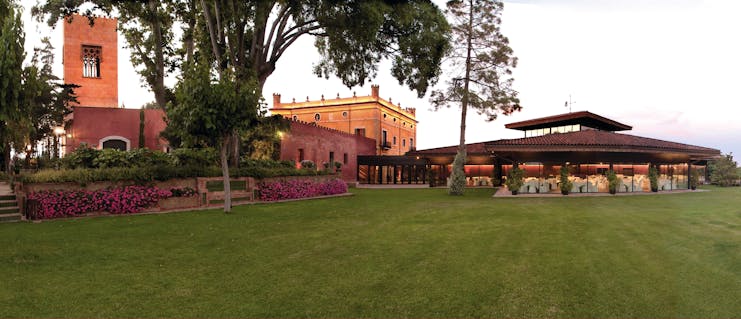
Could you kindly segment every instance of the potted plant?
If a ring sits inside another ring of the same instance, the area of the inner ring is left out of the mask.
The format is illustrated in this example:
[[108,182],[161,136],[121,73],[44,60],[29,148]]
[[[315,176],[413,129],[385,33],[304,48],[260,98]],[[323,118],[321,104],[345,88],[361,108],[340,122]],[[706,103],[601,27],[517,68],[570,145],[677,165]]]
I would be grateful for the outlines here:
[[691,190],[696,190],[697,187],[699,183],[699,179],[700,175],[698,170],[696,169],[694,170],[692,170],[690,176],[689,181]]
[[656,166],[651,165],[649,168],[649,172],[648,176],[650,183],[651,191],[653,192],[657,192],[659,187],[658,186],[658,170],[654,167]]
[[437,180],[437,175],[435,171],[433,169],[429,169],[426,173],[427,176],[426,176],[430,187],[436,187],[437,183],[436,178]]
[[517,195],[520,188],[524,185],[523,177],[524,173],[522,169],[516,168],[511,169],[507,176],[505,184],[510,191],[511,191],[512,195]]
[[610,195],[611,194],[616,194],[619,183],[619,181],[614,171],[613,170],[609,170],[608,172],[607,170],[608,187]]
[[334,162],[334,165],[336,172],[341,172],[342,164],[341,162]]
[[569,173],[568,165],[565,165],[561,167],[560,172],[560,176],[559,180],[560,184],[560,188],[562,195],[568,195],[573,187],[573,183],[568,179]]

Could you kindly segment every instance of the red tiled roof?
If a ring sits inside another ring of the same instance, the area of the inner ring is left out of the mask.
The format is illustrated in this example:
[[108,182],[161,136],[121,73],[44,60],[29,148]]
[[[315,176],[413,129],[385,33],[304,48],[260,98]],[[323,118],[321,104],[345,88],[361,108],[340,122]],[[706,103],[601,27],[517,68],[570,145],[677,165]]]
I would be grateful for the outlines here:
[[[590,151],[613,152],[649,152],[653,153],[672,152],[710,156],[720,155],[720,151],[715,149],[667,141],[624,134],[602,131],[587,130],[574,132],[513,139],[505,139],[487,142],[467,144],[467,154],[485,154],[500,151],[530,151],[534,152],[545,151]],[[456,153],[458,146],[450,146],[416,151],[411,153],[422,155],[446,154],[451,155]]]
[[551,124],[566,122],[585,122],[581,124],[591,123],[596,128],[612,131],[631,130],[632,127],[587,111],[580,111],[578,112],[568,113],[534,119],[506,124],[504,128],[512,129],[527,130],[527,129],[548,127]]
[[720,151],[715,149],[667,141],[631,135],[610,132],[590,130],[557,134],[550,134],[534,137],[498,140],[485,143],[488,150],[492,151],[517,148],[522,150],[523,148],[546,151],[555,148],[578,150],[605,149],[619,151],[661,151],[687,153],[698,153],[712,155],[719,155]]
[[[421,150],[417,150],[409,153],[412,154],[428,154],[426,155],[435,154],[456,154],[458,149],[458,145],[453,146],[443,147]],[[479,143],[472,143],[466,145],[466,150],[468,155],[473,154],[487,154],[489,153],[485,146],[484,142]]]

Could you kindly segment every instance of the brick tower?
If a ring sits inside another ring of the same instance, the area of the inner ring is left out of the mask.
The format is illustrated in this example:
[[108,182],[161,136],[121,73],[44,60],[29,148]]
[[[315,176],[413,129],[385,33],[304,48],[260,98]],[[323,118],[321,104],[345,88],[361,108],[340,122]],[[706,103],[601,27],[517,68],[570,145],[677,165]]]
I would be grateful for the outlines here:
[[63,22],[64,34],[63,60],[64,70],[64,82],[80,85],[76,92],[80,106],[118,108],[117,59],[117,19],[98,17],[94,20],[94,25],[90,26],[88,17],[73,15],[70,22]]

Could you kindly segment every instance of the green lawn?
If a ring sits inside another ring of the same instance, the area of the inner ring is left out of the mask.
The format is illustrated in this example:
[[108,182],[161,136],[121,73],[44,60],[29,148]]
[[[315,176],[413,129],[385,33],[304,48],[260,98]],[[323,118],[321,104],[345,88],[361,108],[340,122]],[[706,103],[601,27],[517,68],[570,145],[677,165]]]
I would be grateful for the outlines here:
[[580,317],[741,317],[741,188],[710,188],[710,192],[627,197],[491,198],[491,189],[470,190],[464,197],[448,197],[443,189],[352,190],[356,196],[268,205],[241,206],[228,216],[217,210],[157,215],[91,218],[34,223],[0,224],[0,317]]

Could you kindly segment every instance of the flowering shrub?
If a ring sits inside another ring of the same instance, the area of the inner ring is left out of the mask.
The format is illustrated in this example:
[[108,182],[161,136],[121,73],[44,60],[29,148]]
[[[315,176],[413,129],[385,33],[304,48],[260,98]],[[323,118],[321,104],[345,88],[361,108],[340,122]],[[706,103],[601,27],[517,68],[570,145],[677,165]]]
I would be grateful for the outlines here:
[[97,211],[105,211],[115,214],[128,214],[141,212],[145,208],[155,204],[161,199],[172,197],[172,192],[154,187],[136,186],[126,186],[126,187],[93,191],[80,190],[74,191],[43,191],[30,193],[27,199],[39,201],[39,209],[35,218],[43,219],[74,216]]
[[326,195],[340,194],[348,192],[346,183],[338,179],[326,182],[316,182],[308,180],[295,180],[267,183],[262,183],[259,186],[261,201],[271,201],[312,197]]

